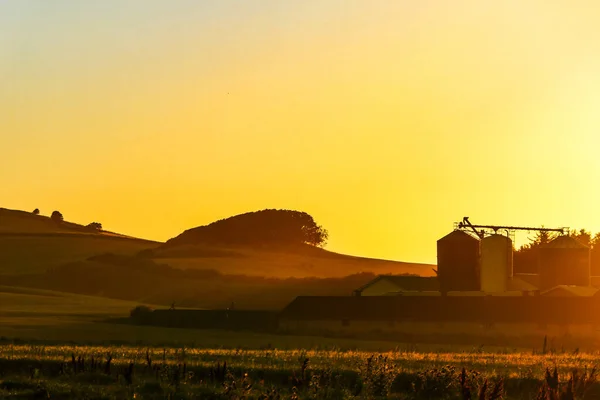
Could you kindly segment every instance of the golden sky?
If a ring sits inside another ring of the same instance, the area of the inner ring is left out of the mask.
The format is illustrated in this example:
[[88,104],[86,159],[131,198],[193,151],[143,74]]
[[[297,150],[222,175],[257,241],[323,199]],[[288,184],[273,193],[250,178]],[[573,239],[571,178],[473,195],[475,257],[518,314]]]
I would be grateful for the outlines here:
[[594,1],[449,1],[277,0],[161,1],[157,0],[47,1],[8,0],[0,2],[0,208],[60,210],[67,220],[84,223],[99,221],[109,230],[163,241],[186,229],[239,213],[267,208],[295,209],[308,212],[330,231],[329,250],[359,255],[410,261],[435,262],[435,241],[452,229],[452,223],[468,215],[474,223],[573,227],[600,231],[600,44],[600,5]]

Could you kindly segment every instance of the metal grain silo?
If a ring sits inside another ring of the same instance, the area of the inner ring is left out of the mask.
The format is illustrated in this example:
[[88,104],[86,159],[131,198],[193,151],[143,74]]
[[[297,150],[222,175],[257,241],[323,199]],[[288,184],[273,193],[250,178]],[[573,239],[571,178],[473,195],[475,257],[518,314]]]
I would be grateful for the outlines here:
[[590,286],[590,248],[577,240],[569,236],[560,236],[539,249],[539,263],[540,289],[545,290],[560,285]]
[[437,260],[438,276],[441,292],[446,293],[450,291],[476,291],[480,290],[479,277],[479,240],[464,231],[456,230],[437,241]]
[[508,283],[513,274],[513,244],[511,238],[498,234],[494,234],[481,240],[481,249],[480,276],[481,290],[485,292],[504,292],[508,290]]

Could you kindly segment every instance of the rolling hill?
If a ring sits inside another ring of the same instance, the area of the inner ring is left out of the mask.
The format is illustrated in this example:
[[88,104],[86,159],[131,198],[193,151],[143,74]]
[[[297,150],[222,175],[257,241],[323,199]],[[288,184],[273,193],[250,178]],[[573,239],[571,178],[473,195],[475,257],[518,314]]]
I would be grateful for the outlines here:
[[267,209],[233,216],[207,225],[189,229],[152,251],[152,257],[173,267],[185,269],[214,269],[225,274],[241,274],[282,278],[293,277],[299,278],[310,277],[340,277],[365,272],[381,274],[414,274],[426,276],[434,276],[433,265],[364,258],[340,254],[328,251],[320,247],[326,241],[328,234],[324,228],[318,225],[310,215],[299,211]]
[[235,247],[199,245],[195,246],[188,245],[179,247],[161,247],[153,250],[151,258],[176,268],[185,269],[213,269],[225,274],[272,277],[277,278],[293,277],[297,278],[316,277],[322,278],[335,277],[341,277],[364,272],[369,272],[377,274],[412,274],[424,276],[434,276],[435,265],[375,259],[345,255],[306,245],[287,247],[257,248],[239,246]]
[[156,247],[159,243],[118,234],[102,230],[91,230],[82,225],[65,221],[58,224],[48,217],[22,211],[0,208],[0,274],[22,274],[35,273],[59,266],[65,263],[81,260],[91,256],[108,252],[126,255],[133,255],[143,250]]
[[234,302],[241,308],[279,309],[298,295],[347,295],[379,274],[411,274],[429,276],[434,274],[432,265],[363,258],[334,253],[315,245],[327,237],[327,233],[308,214],[285,210],[267,210],[236,216],[186,231],[166,243],[158,243],[100,230],[94,231],[82,225],[66,222],[57,223],[49,218],[20,211],[0,209],[0,285],[30,288],[163,305],[175,302],[182,307],[223,308]]
[[[92,231],[84,226],[66,221],[58,224],[47,217],[26,212],[0,208],[0,275],[34,274],[106,253],[129,256],[139,254],[175,268],[184,269],[215,270],[222,274],[260,276],[278,278],[339,277],[366,272],[378,274],[412,274],[432,276],[434,265],[373,259],[338,254],[304,242],[304,238],[296,235],[307,224],[312,228],[321,229],[308,214],[279,210],[243,214],[186,231],[164,244],[105,231]],[[283,228],[277,224],[279,220],[285,221]],[[286,218],[277,219],[282,213]]]

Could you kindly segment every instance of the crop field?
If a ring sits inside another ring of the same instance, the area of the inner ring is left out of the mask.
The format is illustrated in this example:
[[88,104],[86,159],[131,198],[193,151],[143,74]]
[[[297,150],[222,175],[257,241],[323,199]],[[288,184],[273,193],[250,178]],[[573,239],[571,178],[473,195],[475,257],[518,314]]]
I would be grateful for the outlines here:
[[449,353],[426,353],[402,350],[379,353],[333,350],[288,350],[266,349],[261,350],[95,346],[41,346],[6,344],[0,346],[0,397],[30,398],[145,399],[183,399],[202,398],[225,399],[369,399],[377,398],[416,399],[592,399],[600,397],[594,366],[600,359],[600,354],[567,353],[557,354],[459,352]]

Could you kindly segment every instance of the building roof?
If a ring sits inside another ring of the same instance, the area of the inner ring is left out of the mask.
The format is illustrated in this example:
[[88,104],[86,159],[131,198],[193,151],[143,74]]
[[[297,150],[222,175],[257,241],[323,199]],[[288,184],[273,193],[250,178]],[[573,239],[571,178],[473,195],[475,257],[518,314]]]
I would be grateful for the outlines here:
[[399,291],[395,292],[390,292],[383,295],[390,296],[441,296],[441,292],[437,291]]
[[543,246],[541,248],[574,248],[587,249],[590,248],[578,240],[570,236],[562,235],[551,241]]
[[564,297],[568,296],[581,297],[589,297],[593,296],[598,292],[597,288],[586,286],[564,285],[559,285],[549,289],[541,292],[540,295],[545,296],[557,296]]
[[360,292],[374,284],[382,280],[386,280],[398,287],[398,291],[439,291],[439,282],[437,277],[426,277],[407,275],[379,275],[374,279],[356,290],[356,292]]
[[512,278],[509,282],[509,288],[512,282],[514,286],[514,290],[522,290],[517,288],[519,285],[523,285],[525,287],[532,287],[532,289],[524,289],[527,290],[538,290],[540,283],[540,278],[539,274],[525,273],[515,273]]
[[508,290],[513,291],[533,291],[538,290],[539,280],[539,275],[535,274],[514,274],[514,276],[509,280],[508,285]]
[[454,230],[445,236],[437,240],[439,241],[437,242],[442,241],[455,240],[468,241],[472,241],[479,242],[479,239],[468,233],[462,230]]
[[600,322],[600,313],[594,311],[600,309],[600,296],[575,296],[558,294],[554,296],[449,296],[445,297],[417,296],[338,296],[298,297],[282,310],[279,316],[281,321],[317,321],[321,320],[388,321],[457,322],[464,321],[480,322],[487,321],[493,322],[552,323],[581,323]]

